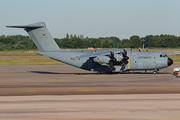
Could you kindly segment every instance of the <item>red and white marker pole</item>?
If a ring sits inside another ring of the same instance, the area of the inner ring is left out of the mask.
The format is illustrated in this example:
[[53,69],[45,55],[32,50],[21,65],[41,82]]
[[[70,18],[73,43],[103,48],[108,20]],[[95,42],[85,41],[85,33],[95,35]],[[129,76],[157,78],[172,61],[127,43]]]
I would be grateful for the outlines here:
[[144,41],[147,41],[145,40],[140,40],[143,41],[143,52],[144,50]]

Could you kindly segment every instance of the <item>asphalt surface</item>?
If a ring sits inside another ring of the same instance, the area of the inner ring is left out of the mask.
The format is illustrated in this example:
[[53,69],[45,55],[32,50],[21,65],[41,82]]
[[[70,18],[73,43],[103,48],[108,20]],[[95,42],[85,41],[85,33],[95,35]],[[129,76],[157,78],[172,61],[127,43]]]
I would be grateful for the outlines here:
[[157,75],[153,75],[151,70],[146,72],[146,75],[144,71],[138,71],[126,73],[114,74],[97,74],[93,72],[83,70],[67,65],[0,65],[0,96],[5,96],[38,95],[72,95],[107,94],[173,94],[180,93],[180,79],[172,75],[173,67],[179,67],[180,69],[180,64],[175,64],[171,66],[160,70]]
[[97,74],[93,72],[86,71],[67,65],[0,65],[0,120],[172,120],[180,120],[180,79],[172,75],[173,67],[180,67],[180,65],[175,64],[167,68],[160,70],[157,75],[153,75],[151,70],[146,73],[141,71],[127,73],[113,74]]
[[54,95],[36,96],[0,96],[0,120],[180,120],[180,95],[178,94],[128,94],[124,95],[122,94],[120,95],[68,95],[58,96]]

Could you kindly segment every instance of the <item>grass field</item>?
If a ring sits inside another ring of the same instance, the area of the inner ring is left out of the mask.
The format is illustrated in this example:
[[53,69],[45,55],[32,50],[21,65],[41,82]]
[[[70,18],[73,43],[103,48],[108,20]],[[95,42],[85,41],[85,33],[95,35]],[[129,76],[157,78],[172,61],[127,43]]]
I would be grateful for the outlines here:
[[64,64],[61,62],[57,62],[59,61],[54,60],[41,56],[36,53],[36,51],[0,51],[0,64]]
[[168,56],[173,60],[174,64],[180,64],[180,56],[170,55]]
[[[41,56],[35,53],[38,51],[36,50],[23,51],[25,50],[21,51],[0,51],[0,64],[64,64],[64,63],[54,60]],[[171,52],[180,51],[180,49],[148,49],[148,51],[154,51]],[[180,64],[180,56],[173,55],[169,56],[171,55],[168,56],[173,59],[175,65],[176,64]],[[91,50],[83,49],[84,52],[94,52],[95,50]],[[82,51],[82,49],[71,49],[71,51]],[[96,51],[108,50],[106,49],[99,49],[97,50]],[[68,50],[70,50],[69,48]],[[136,48],[135,50],[137,50]]]

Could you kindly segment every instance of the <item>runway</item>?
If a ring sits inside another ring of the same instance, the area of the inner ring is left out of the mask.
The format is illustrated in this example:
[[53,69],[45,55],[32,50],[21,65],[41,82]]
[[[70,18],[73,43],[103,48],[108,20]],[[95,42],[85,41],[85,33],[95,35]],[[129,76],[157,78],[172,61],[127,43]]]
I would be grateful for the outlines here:
[[157,75],[152,75],[152,71],[148,71],[146,75],[144,71],[137,72],[133,72],[121,74],[96,74],[96,73],[83,70],[67,65],[0,65],[0,96],[6,96],[11,95],[9,96],[26,95],[77,95],[100,94],[173,94],[180,93],[180,80],[172,75],[173,67],[180,67],[179,63],[166,68],[160,70]]
[[148,71],[146,75],[143,71],[139,71],[127,73],[113,74],[97,74],[93,72],[83,70],[66,65],[0,65],[0,120],[73,120],[122,120],[167,120],[171,119],[176,120],[180,120],[180,79],[172,75],[172,71],[174,67],[180,67],[178,63],[167,68],[160,70],[157,75],[153,75],[151,71]]

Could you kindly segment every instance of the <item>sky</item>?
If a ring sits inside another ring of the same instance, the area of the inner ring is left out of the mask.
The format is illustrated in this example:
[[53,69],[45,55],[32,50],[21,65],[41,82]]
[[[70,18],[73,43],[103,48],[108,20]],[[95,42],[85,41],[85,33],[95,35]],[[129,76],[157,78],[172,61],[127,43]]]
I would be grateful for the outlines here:
[[25,35],[29,35],[22,29],[11,28],[7,28],[4,26],[13,25],[26,25],[39,22],[45,22],[48,29],[54,38],[64,38],[68,32],[68,34],[84,35],[84,37],[94,38],[115,36],[121,39],[128,39],[133,35],[137,35],[141,37],[145,37],[147,35],[153,35],[168,34],[173,35],[180,36],[180,0],[0,0],[0,35],[19,35],[17,34]]

